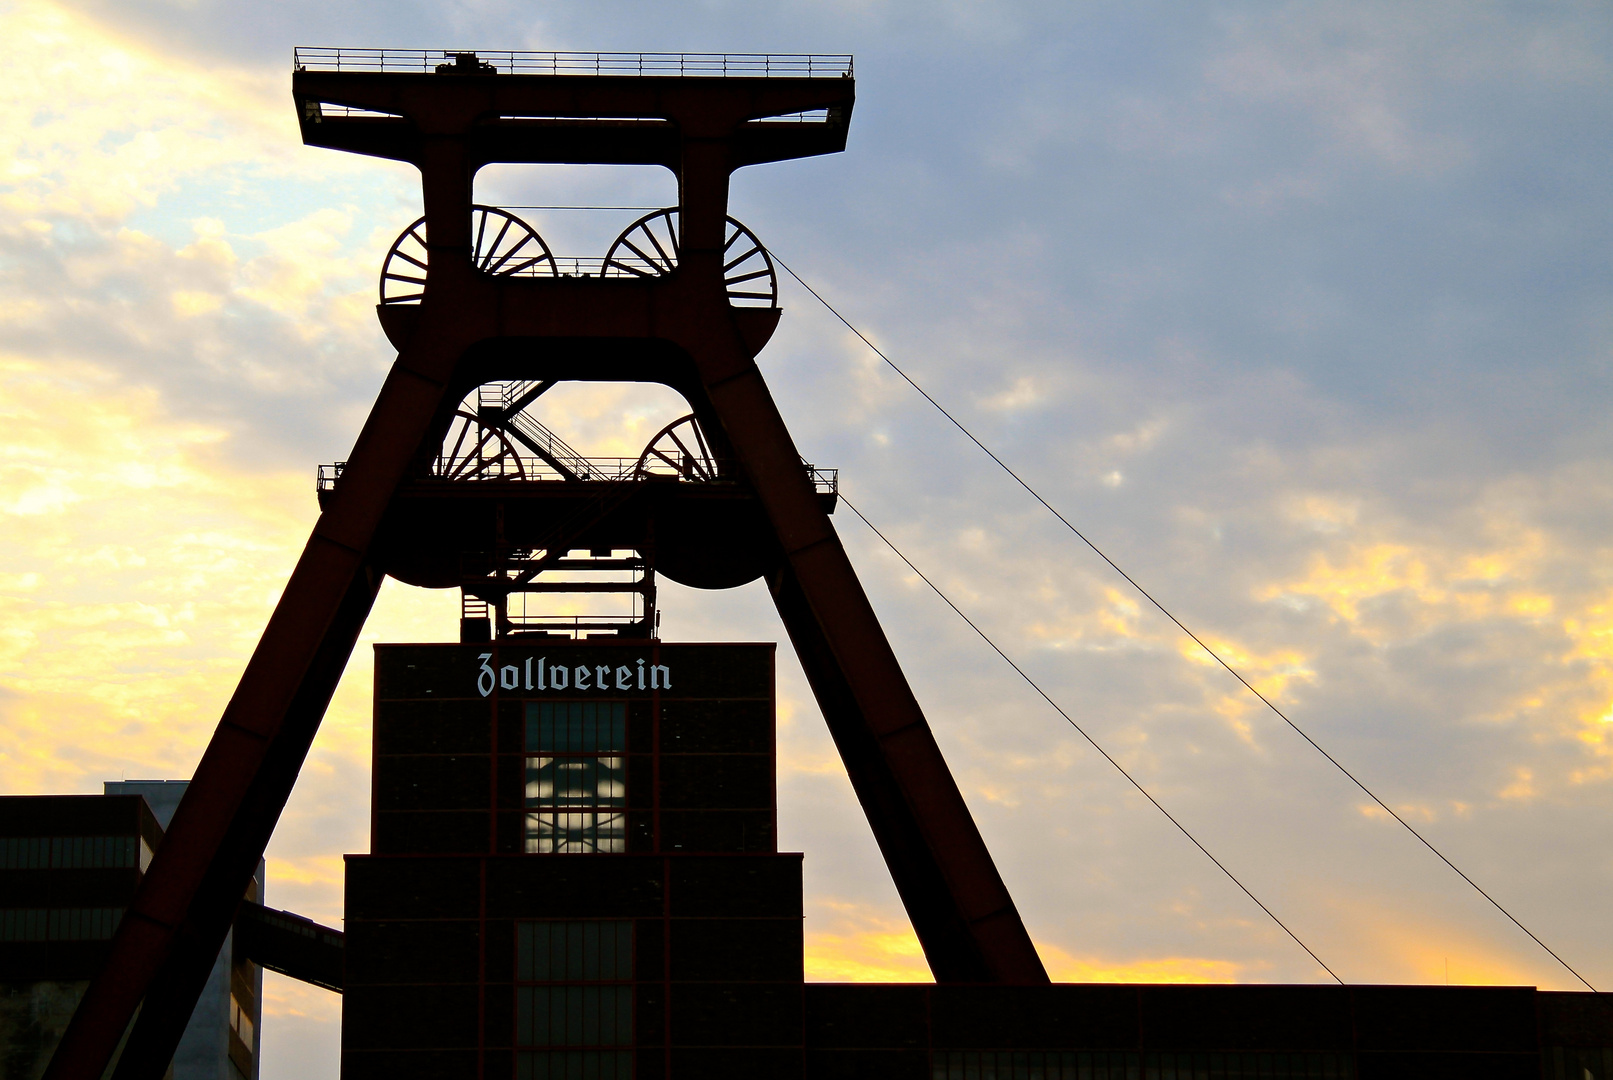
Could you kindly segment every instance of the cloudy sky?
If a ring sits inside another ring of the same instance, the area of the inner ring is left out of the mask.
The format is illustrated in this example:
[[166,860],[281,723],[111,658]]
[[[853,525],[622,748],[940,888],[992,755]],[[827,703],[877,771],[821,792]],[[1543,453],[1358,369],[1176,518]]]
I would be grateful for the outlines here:
[[[1129,571],[1597,986],[1613,986],[1613,435],[1613,198],[1613,16],[1603,4],[841,2],[247,3],[238,0],[6,0],[0,7],[9,70],[0,97],[0,791],[97,792],[103,779],[188,776],[314,520],[314,467],[344,457],[392,357],[373,315],[376,271],[389,242],[420,210],[409,168],[301,147],[288,89],[293,45],[855,52],[859,98],[846,154],[745,170],[734,181],[734,212]],[[1574,984],[1573,978],[1443,867],[991,465],[800,288],[784,287],[785,322],[760,361],[808,459],[840,468],[845,492],[1346,981]],[[1314,981],[1328,978],[847,513],[837,524],[1050,970],[1065,979]],[[923,962],[788,648],[781,666],[781,842],[807,854],[808,967],[813,978],[924,979]],[[341,918],[341,854],[366,848],[369,641],[450,640],[458,598],[388,585],[269,852],[269,902],[333,922]],[[585,452],[630,455],[682,405],[665,390],[605,386],[554,392],[541,416]],[[670,203],[672,178],[649,169],[501,169],[483,173],[478,199],[504,203]],[[270,976],[264,1078],[336,1076],[337,998]],[[762,588],[663,594],[667,638],[777,640],[782,634]],[[560,254],[600,255],[625,219],[563,213],[532,216]]]

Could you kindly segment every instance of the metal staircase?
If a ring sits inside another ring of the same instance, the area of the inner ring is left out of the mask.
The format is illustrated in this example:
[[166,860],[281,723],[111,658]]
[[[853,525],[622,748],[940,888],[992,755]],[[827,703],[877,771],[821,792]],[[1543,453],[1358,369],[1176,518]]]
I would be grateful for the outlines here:
[[558,472],[566,480],[605,480],[610,478],[552,431],[523,411],[553,385],[553,381],[517,381],[485,384],[478,389],[477,417],[487,426],[499,428]]

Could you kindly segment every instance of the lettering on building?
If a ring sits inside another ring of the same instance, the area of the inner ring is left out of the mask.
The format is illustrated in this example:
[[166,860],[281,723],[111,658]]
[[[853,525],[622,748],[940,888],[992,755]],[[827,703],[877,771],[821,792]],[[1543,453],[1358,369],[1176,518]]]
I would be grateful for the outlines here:
[[506,691],[553,691],[614,693],[666,689],[672,688],[670,665],[649,664],[642,658],[633,664],[580,664],[554,663],[547,657],[532,657],[519,664],[492,665],[493,652],[478,653],[480,666],[476,674],[476,690],[481,697],[489,697],[496,689]]

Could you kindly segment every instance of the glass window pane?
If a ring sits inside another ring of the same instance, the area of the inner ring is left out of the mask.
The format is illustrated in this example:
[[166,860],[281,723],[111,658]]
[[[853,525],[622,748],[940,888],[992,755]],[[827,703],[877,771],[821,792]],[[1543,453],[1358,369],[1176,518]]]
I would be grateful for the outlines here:
[[620,753],[626,749],[626,702],[530,702],[526,709],[526,749],[532,752],[565,753]]
[[625,806],[625,759],[620,756],[538,756],[526,758],[526,805],[532,807],[545,806]]
[[[517,928],[517,978],[522,981],[546,981],[550,984],[517,986],[516,1042],[523,1046],[585,1048],[633,1046],[632,921],[622,920],[578,920],[518,923]],[[531,1059],[518,1068],[518,1076],[560,1075],[557,1069],[599,1070],[599,1076],[628,1075],[632,1058],[602,1054],[579,1057],[568,1050],[565,1056]]]
[[564,854],[620,853],[626,851],[626,820],[624,814],[615,811],[606,813],[584,812],[541,812],[527,815],[525,849],[528,853]]

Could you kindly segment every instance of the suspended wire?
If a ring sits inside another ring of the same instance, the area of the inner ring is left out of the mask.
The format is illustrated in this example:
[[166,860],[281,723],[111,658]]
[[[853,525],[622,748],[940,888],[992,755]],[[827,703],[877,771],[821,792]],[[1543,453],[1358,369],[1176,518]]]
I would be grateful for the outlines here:
[[832,314],[978,448],[1070,531],[1277,716],[1443,863],[1594,994],[1596,988],[1408,822],[1380,798],[1346,767],[1313,739],[1279,708],[1124,570],[912,378],[821,295],[775,254],[770,252],[773,259]]
[[620,206],[598,205],[524,205],[511,204],[501,205],[500,209],[549,210],[579,210],[602,211],[630,211],[641,212],[665,209],[657,206]]
[[1252,901],[1341,986],[1345,982],[1264,903],[1257,897],[1176,818],[1160,803],[1023,669],[1010,657],[879,529],[842,493],[838,495],[839,502],[847,507],[1005,662],[1076,731],[1238,888]]

